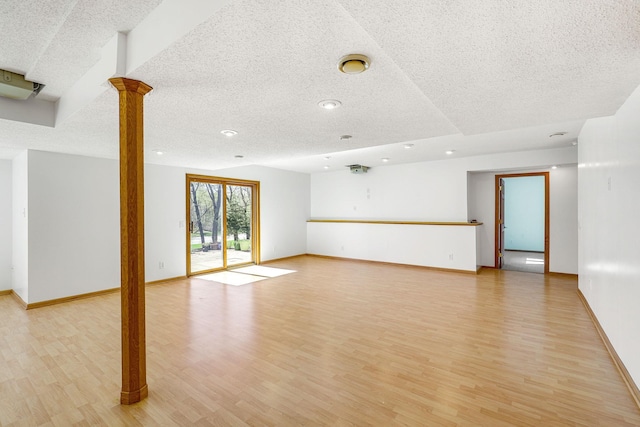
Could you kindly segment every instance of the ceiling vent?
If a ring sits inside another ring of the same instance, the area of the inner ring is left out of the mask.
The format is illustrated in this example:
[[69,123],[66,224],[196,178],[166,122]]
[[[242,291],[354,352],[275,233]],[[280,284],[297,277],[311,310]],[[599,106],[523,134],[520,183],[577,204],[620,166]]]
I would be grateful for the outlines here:
[[38,94],[44,85],[26,80],[23,75],[4,70],[0,70],[0,96],[20,100],[26,100],[33,94]]
[[351,173],[358,174],[368,173],[367,172],[369,168],[370,167],[357,164],[352,164],[354,165],[348,165],[346,166],[350,168]]

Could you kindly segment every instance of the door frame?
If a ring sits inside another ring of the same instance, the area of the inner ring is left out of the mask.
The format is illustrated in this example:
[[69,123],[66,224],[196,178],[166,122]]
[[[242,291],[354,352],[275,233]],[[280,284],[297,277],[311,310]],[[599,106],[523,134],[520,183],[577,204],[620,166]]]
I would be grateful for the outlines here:
[[534,176],[544,176],[545,180],[545,191],[544,202],[545,206],[544,243],[544,274],[549,273],[549,252],[550,216],[549,171],[545,172],[536,172],[520,173],[498,174],[495,175],[495,224],[494,263],[494,268],[501,268],[500,258],[502,255],[500,251],[500,237],[501,227],[500,218],[501,214],[500,197],[500,179]]
[[[229,185],[247,186],[252,188],[252,200],[251,219],[252,223],[251,236],[251,245],[253,256],[253,261],[243,264],[233,264],[234,268],[244,265],[251,264],[260,265],[260,182],[256,181],[240,179],[193,174],[186,174],[185,184],[186,206],[186,225],[185,229],[186,237],[186,276],[190,277],[195,275],[224,270],[228,268],[227,261],[226,232],[227,234],[227,205],[226,201],[227,187]],[[223,267],[200,271],[193,273],[191,269],[191,235],[189,223],[192,219],[190,217],[191,201],[190,182],[195,181],[222,185],[222,196],[224,201],[222,207],[222,232],[223,243],[221,246],[223,257]]]

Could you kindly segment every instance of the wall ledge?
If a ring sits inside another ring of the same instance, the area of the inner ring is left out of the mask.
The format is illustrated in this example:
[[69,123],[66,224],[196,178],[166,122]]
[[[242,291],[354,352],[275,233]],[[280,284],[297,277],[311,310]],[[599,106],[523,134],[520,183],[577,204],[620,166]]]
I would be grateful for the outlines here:
[[371,224],[381,224],[404,225],[426,225],[449,226],[478,226],[484,224],[481,222],[441,222],[419,221],[391,220],[371,220],[349,219],[310,219],[306,222],[333,223],[348,223]]

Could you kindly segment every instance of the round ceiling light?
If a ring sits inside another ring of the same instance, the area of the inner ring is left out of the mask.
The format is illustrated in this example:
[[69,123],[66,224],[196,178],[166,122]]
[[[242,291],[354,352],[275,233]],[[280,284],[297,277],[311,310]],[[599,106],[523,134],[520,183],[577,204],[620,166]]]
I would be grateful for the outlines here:
[[326,99],[328,100],[323,100],[318,103],[320,107],[325,109],[330,110],[337,108],[341,106],[341,102],[337,100],[331,99]]
[[227,129],[226,130],[222,130],[220,133],[228,137],[234,136],[237,135],[238,132],[233,130]]
[[340,59],[338,63],[338,70],[346,74],[357,74],[361,73],[365,71],[369,68],[370,62],[369,58],[367,56],[360,54],[350,54]]

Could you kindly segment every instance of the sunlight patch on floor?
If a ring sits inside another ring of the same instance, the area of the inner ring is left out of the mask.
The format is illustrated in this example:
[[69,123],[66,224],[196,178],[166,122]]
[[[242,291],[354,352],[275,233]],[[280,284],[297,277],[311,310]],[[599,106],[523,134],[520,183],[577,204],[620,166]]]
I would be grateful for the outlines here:
[[240,273],[233,272],[229,271],[224,271],[215,273],[199,276],[197,278],[216,282],[228,285],[235,286],[239,286],[248,284],[267,279],[263,277]]
[[271,278],[281,276],[287,274],[294,273],[296,270],[290,270],[284,269],[254,265],[252,266],[244,267],[232,270],[236,272],[266,277]]
[[243,267],[229,271],[224,271],[203,275],[197,276],[197,278],[233,286],[240,286],[275,277],[296,272],[294,270],[290,270],[268,267],[254,265],[254,266]]

